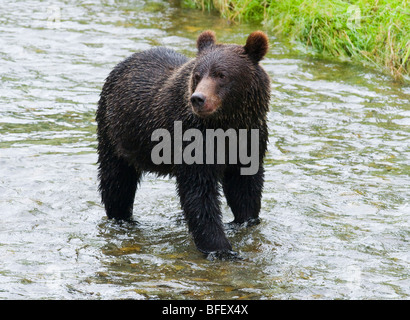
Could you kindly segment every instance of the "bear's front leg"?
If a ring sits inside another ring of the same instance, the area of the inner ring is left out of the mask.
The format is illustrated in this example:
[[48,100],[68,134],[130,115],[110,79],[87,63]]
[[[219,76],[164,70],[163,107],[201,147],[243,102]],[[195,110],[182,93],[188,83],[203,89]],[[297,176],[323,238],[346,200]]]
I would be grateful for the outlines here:
[[228,204],[233,212],[234,218],[233,223],[240,224],[247,223],[248,226],[260,223],[259,214],[261,207],[261,200],[264,181],[264,170],[261,164],[258,171],[255,175],[242,175],[239,166],[228,167],[226,170],[222,181],[223,189]]
[[176,176],[178,193],[180,197],[181,204],[189,230],[193,237],[196,247],[202,252],[207,254],[212,253],[221,258],[227,257],[235,255],[229,242],[225,234],[220,209],[218,177],[212,168],[205,165],[181,165]]

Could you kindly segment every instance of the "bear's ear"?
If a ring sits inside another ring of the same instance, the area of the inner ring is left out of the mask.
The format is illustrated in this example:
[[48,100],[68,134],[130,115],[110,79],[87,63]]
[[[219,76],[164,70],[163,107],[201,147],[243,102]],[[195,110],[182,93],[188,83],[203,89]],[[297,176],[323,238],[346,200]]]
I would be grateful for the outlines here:
[[198,53],[200,52],[207,47],[211,45],[215,44],[216,40],[215,34],[213,31],[209,30],[202,32],[199,36],[197,40],[197,43]]
[[245,52],[250,58],[250,59],[256,63],[260,61],[265,55],[267,52],[269,47],[269,43],[267,35],[264,32],[260,31],[255,31],[248,36],[246,43],[245,47],[244,45]]

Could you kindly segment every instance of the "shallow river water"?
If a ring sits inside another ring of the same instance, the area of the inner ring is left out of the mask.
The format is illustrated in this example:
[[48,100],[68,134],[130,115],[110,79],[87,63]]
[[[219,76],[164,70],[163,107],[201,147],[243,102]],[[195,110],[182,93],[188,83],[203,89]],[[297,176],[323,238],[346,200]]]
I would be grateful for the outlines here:
[[[248,34],[260,27],[247,24],[233,25],[213,14],[178,7],[177,1],[4,1],[0,1],[0,299],[368,299],[410,299],[410,87],[396,84],[388,77],[354,65],[313,59],[297,53],[271,36],[271,50],[262,63],[272,79],[272,96],[269,117],[270,141],[266,164],[266,181],[261,214],[262,223],[252,228],[229,231],[230,241],[244,259],[239,261],[212,261],[205,259],[195,248],[184,223],[173,180],[146,176],[136,196],[134,210],[135,223],[116,224],[106,218],[97,190],[95,109],[104,79],[116,64],[135,51],[163,45],[194,57],[196,36],[204,29],[214,29],[220,42],[244,43]],[[224,222],[233,220],[229,209],[223,201]]]

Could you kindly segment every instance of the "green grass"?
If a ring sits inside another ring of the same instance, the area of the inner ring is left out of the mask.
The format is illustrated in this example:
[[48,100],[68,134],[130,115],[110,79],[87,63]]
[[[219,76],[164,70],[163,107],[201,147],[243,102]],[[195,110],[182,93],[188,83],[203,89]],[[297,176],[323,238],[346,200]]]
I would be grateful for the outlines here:
[[328,57],[336,57],[344,60],[348,59],[370,65],[378,69],[391,74],[394,79],[400,81],[410,81],[410,2],[406,0],[331,0],[188,0],[184,0],[184,4],[208,10],[217,9],[225,18],[235,21],[258,21],[264,24],[264,29],[280,37],[300,43],[316,54]]

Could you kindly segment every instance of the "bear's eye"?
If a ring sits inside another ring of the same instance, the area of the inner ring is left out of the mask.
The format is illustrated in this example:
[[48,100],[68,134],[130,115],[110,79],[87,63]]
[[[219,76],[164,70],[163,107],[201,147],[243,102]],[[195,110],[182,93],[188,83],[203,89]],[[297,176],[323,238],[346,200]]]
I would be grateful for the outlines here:
[[194,76],[194,80],[197,84],[199,82],[200,78],[200,74],[199,73],[195,73]]
[[222,80],[226,78],[226,75],[224,73],[220,72],[218,74],[217,72],[217,77]]

